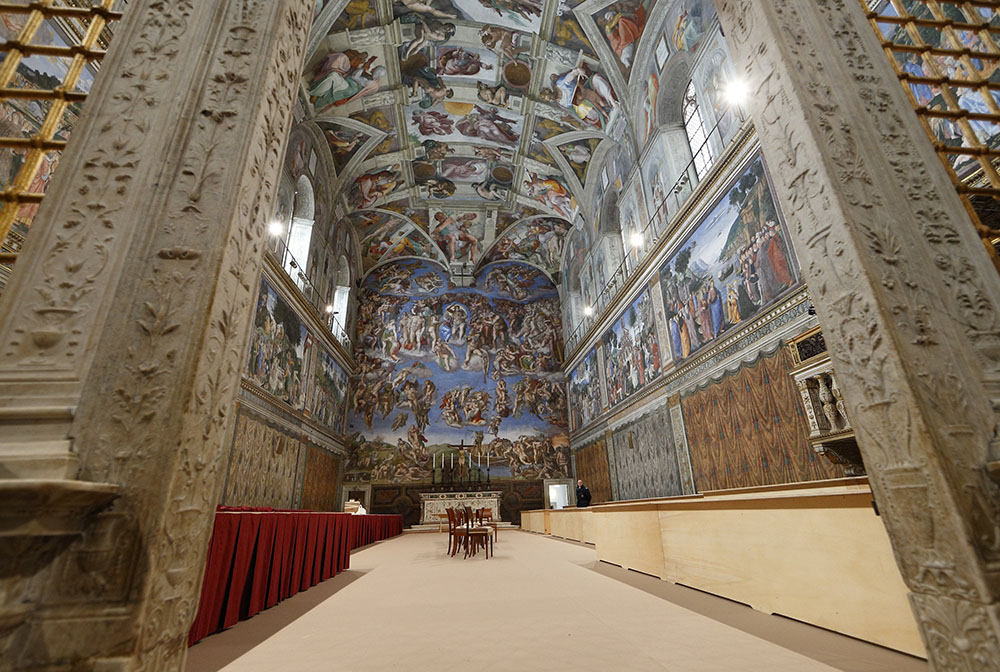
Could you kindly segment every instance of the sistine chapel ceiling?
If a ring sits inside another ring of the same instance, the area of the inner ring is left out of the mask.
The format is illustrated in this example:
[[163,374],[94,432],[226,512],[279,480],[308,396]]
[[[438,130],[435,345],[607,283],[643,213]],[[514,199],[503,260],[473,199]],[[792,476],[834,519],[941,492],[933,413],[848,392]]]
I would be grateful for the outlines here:
[[688,4],[698,13],[706,3],[689,0],[396,0],[319,0],[300,90],[301,120],[317,125],[329,144],[337,177],[332,186],[343,217],[353,224],[360,242],[364,271],[401,257],[423,257],[447,266],[455,278],[470,278],[486,263],[512,259],[535,266],[558,282],[564,241],[573,227],[593,227],[609,176],[634,163],[638,149],[633,128],[642,127],[642,99],[627,94],[644,88],[653,47],[641,39],[648,25],[664,25],[669,11],[678,16],[674,42],[688,40],[699,16],[688,18]]

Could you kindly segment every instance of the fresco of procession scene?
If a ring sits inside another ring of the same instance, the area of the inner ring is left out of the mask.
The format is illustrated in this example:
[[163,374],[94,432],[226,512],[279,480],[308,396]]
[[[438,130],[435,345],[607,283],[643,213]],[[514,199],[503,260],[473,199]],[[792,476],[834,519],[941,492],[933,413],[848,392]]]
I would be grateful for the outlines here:
[[[933,79],[941,76],[959,80],[982,81],[988,85],[948,86],[948,91],[962,109],[972,113],[991,114],[990,104],[1000,105],[1000,90],[987,87],[1000,85],[1000,70],[996,63],[978,58],[943,54],[928,56],[902,50],[893,50],[893,57],[901,70],[915,77]],[[933,48],[955,50],[954,38],[961,42],[961,48],[976,52],[990,53],[996,49],[984,43],[984,35],[979,31],[953,29],[945,32],[928,25],[915,28],[923,42]],[[940,3],[939,10],[945,19],[961,23],[978,23],[977,10],[989,23],[994,41],[1000,26],[1000,15],[995,8],[980,7],[964,9],[956,4]],[[955,148],[972,146],[962,132],[958,120],[945,117],[931,117],[926,120],[939,143]],[[909,88],[918,105],[930,110],[949,111],[950,107],[940,85],[924,82],[910,82]],[[991,150],[1000,147],[1000,125],[984,119],[966,119],[978,141]],[[915,43],[908,27],[881,21],[879,28],[887,41],[903,46],[911,46]],[[966,177],[976,170],[979,164],[974,155],[951,154],[950,159],[953,167],[960,177]],[[918,19],[935,20],[932,10],[925,0],[903,0],[902,7]],[[895,5],[884,1],[877,11],[881,16],[898,17]],[[994,100],[986,100],[987,92]]]
[[621,318],[612,325],[602,338],[605,358],[605,371],[609,403],[612,407],[659,377],[663,365],[659,341],[656,335],[649,290],[644,290],[625,311]]
[[591,350],[574,370],[570,373],[569,382],[570,410],[573,430],[578,429],[588,424],[599,415],[602,409],[601,386],[596,348]]
[[[529,479],[564,477],[568,472],[567,404],[565,380],[560,372],[563,353],[558,293],[547,276],[534,268],[513,261],[486,265],[476,276],[472,287],[457,287],[442,266],[426,260],[404,259],[376,267],[363,282],[356,349],[359,370],[348,427],[347,480],[378,482],[429,482],[444,476],[439,466],[455,454],[456,470],[449,475],[457,480],[510,478]],[[461,453],[453,446],[466,445]]]
[[308,377],[305,373],[307,330],[301,319],[275,290],[266,279],[262,278],[259,290],[246,374],[253,383],[296,409],[302,409]]
[[[347,374],[324,347],[320,346],[317,355],[314,386],[310,394],[310,403],[306,405],[311,415],[319,422],[337,434],[342,434],[344,430],[346,405],[348,397],[349,382]],[[310,334],[309,341],[314,340]]]
[[781,216],[775,204],[762,160],[758,156],[749,166],[661,269],[660,277],[673,361],[680,362],[733,328],[752,318],[798,285],[798,270]]

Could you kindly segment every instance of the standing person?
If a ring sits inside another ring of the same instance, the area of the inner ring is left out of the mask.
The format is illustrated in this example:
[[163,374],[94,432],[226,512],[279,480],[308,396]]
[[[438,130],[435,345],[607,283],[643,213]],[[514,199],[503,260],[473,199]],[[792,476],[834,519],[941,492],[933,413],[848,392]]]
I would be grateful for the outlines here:
[[588,488],[583,483],[582,479],[578,479],[578,485],[576,491],[577,508],[581,508],[589,506],[591,502],[591,494]]

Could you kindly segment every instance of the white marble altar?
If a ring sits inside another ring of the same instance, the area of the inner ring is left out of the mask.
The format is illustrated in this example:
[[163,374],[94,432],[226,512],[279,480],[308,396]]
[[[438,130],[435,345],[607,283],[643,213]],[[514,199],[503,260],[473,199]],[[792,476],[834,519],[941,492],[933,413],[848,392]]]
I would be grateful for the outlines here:
[[499,520],[499,511],[501,491],[482,491],[478,492],[458,492],[420,493],[421,507],[421,524],[435,524],[439,521],[437,514],[446,514],[446,509],[451,508],[468,506],[474,509],[483,508],[488,508],[492,510],[494,520]]

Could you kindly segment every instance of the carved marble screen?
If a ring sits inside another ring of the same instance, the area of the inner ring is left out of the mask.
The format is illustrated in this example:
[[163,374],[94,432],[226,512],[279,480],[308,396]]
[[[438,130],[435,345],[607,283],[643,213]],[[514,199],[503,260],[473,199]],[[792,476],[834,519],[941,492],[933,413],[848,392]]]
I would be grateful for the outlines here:
[[842,476],[842,469],[815,454],[808,442],[809,431],[795,384],[788,372],[792,365],[791,356],[783,346],[775,354],[764,356],[683,397],[682,406],[696,488],[700,492],[715,490],[837,478]]
[[754,159],[716,205],[696,226],[680,247],[661,268],[660,275],[671,353],[675,362],[680,362],[781,299],[799,284],[799,272],[782,218],[775,204],[762,159]]

